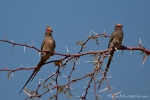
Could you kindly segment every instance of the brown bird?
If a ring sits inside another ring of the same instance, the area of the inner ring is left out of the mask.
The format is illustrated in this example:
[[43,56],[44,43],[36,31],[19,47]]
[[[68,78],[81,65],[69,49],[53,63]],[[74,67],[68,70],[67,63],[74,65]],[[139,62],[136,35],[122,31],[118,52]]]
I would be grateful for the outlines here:
[[114,31],[111,35],[110,40],[108,46],[108,48],[112,48],[113,49],[110,53],[110,57],[107,64],[104,74],[104,76],[105,78],[108,71],[112,58],[116,47],[117,49],[120,48],[120,47],[122,43],[123,37],[124,35],[122,29],[123,25],[121,24],[116,24],[114,30]]
[[47,26],[46,29],[45,33],[45,37],[42,43],[41,48],[42,51],[50,51],[48,52],[42,52],[41,55],[41,59],[37,66],[33,71],[33,72],[28,80],[24,86],[19,93],[20,95],[21,92],[31,79],[31,82],[36,75],[44,63],[52,56],[53,56],[53,52],[55,52],[55,48],[56,46],[55,41],[52,36],[52,32],[53,32],[52,28],[49,26]]

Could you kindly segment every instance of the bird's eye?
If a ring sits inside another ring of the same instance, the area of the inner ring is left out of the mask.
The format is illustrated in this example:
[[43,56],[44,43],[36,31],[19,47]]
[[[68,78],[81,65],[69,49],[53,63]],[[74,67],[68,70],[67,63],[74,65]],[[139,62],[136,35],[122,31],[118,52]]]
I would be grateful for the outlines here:
[[116,27],[123,27],[120,25],[118,26]]
[[48,32],[53,32],[53,30],[47,29]]

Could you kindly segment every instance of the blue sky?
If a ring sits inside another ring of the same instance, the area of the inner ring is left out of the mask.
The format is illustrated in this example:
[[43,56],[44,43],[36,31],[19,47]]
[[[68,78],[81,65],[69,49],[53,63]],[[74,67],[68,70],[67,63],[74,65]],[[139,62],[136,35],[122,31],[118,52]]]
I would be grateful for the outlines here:
[[[90,34],[91,30],[92,30],[98,33],[103,33],[105,28],[106,33],[109,35],[113,32],[114,26],[117,22],[123,24],[124,37],[123,42],[125,46],[131,46],[135,47],[138,46],[138,39],[141,38],[142,40],[142,45],[148,49],[150,48],[149,44],[150,30],[149,25],[150,27],[150,0],[131,0],[133,1],[125,0],[117,0],[113,1],[107,0],[103,1],[97,0],[77,0],[71,1],[67,0],[57,1],[51,0],[39,1],[41,0],[33,1],[24,1],[14,0],[12,1],[0,0],[0,39],[4,39],[4,32],[8,40],[12,40],[15,42],[24,44],[27,40],[27,45],[32,45],[33,38],[35,47],[40,48],[41,43],[44,37],[44,32],[47,25],[50,25],[53,29],[53,37],[56,42],[56,52],[61,53],[67,53],[66,45],[71,53],[77,53],[81,47],[76,45],[76,41],[86,40],[86,36]],[[143,67],[141,67],[142,63],[142,56],[140,55],[140,51],[133,51],[131,56],[129,51],[125,51],[121,57],[121,51],[118,52],[115,51],[114,60],[111,65],[109,70],[110,76],[114,76],[109,80],[110,85],[117,89],[112,92],[116,93],[120,91],[124,91],[120,94],[128,96],[131,95],[141,95],[139,96],[148,95],[150,99],[150,79],[149,81],[150,72],[149,74],[150,69],[149,65],[150,59],[148,58],[145,63]],[[38,52],[32,49],[26,48],[26,52],[23,51],[23,47],[15,46],[11,53],[10,50],[12,45],[5,43],[0,43],[0,69],[4,69],[4,61],[8,69],[18,69],[21,65],[24,67],[34,67],[38,63],[39,59]],[[6,77],[8,72],[0,72],[0,77],[1,83],[0,88],[1,100],[17,99],[22,100],[27,97],[24,93],[18,94],[18,93],[33,71],[19,71],[14,73],[14,76],[9,79]],[[42,68],[33,81],[26,86],[32,90],[36,90],[36,83],[38,83],[37,79],[41,78],[45,79],[54,72],[57,68],[53,64],[49,64],[42,67]],[[92,60],[92,58],[88,56],[81,58],[81,65],[76,65],[76,72],[75,70],[71,78],[76,78],[80,77],[85,74],[91,72],[93,68],[93,64],[85,63],[85,60]],[[87,45],[87,49],[84,51],[89,51],[91,50],[96,51],[104,49],[107,49],[109,39],[107,38],[103,40],[103,38],[99,38],[100,47],[91,41]],[[81,95],[83,92],[85,93],[83,86],[87,86],[85,82],[89,80],[89,78],[72,85],[73,91],[73,100],[77,99],[75,96]],[[70,63],[64,71],[62,69],[62,74],[67,76],[70,71],[72,64]],[[107,92],[97,93],[103,96],[103,99],[111,99],[107,96],[111,93],[108,90]],[[88,96],[88,100],[90,100],[94,98],[92,91],[93,87],[91,87]],[[42,100],[47,99],[52,94],[48,93],[42,97]],[[60,77],[61,83],[66,83],[67,81],[64,77]],[[54,59],[60,59],[59,55],[51,58]],[[106,83],[104,83],[101,89],[106,88]],[[66,100],[66,97],[62,95],[59,96]],[[45,91],[40,89],[40,93],[43,93]],[[107,58],[105,63],[107,63]]]

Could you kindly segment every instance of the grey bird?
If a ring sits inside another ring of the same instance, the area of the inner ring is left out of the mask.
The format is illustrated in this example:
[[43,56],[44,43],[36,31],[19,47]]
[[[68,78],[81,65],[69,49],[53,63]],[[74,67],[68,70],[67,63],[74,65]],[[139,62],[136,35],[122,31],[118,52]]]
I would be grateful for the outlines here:
[[108,48],[112,48],[113,49],[110,53],[110,57],[107,64],[104,74],[104,76],[105,78],[108,71],[112,58],[116,47],[117,49],[120,48],[122,43],[124,34],[122,30],[123,25],[121,24],[116,24],[114,30],[114,31],[111,35],[110,40],[108,46]]
[[55,52],[55,49],[56,45],[55,41],[52,36],[52,32],[53,32],[52,28],[49,26],[47,26],[46,29],[45,33],[45,37],[41,45],[41,50],[44,51],[50,51],[48,52],[42,52],[41,55],[41,59],[37,66],[33,71],[33,72],[28,80],[19,93],[20,95],[21,92],[31,79],[31,81],[32,81],[42,66],[52,55],[53,57],[53,52]]

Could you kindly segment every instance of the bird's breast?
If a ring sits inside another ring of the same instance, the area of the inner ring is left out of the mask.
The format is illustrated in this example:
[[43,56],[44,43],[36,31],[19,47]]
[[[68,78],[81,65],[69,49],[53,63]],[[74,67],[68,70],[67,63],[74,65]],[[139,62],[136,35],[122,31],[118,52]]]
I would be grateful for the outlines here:
[[54,46],[54,40],[52,39],[47,39],[44,44],[43,49],[44,50],[52,52],[54,52],[55,47]]

